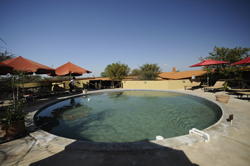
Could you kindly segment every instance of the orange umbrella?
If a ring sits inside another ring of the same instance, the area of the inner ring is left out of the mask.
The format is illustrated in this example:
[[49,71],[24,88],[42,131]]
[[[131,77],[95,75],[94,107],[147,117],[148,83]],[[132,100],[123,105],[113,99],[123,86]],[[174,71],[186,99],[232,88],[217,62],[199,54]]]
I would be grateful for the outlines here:
[[74,76],[79,76],[86,73],[91,73],[91,71],[86,70],[70,62],[67,63],[55,69],[55,74],[47,74],[52,76],[56,75],[61,76],[67,76],[69,75]]
[[13,72],[13,67],[12,67],[0,62],[0,75],[5,75],[5,74]]
[[38,63],[22,57],[23,56],[21,56],[8,60],[1,62],[12,67],[17,71],[22,71],[26,70],[27,73],[45,74],[49,73],[53,73],[55,71],[54,69],[44,65]]
[[[25,71],[25,74],[29,74],[33,73],[40,74],[54,73],[55,71],[54,69],[44,65],[38,63],[22,57],[23,56],[20,56],[18,57],[1,62],[3,63],[10,66],[14,68],[15,71],[19,71],[20,72]],[[25,96],[24,89],[24,82],[23,85],[23,93]]]

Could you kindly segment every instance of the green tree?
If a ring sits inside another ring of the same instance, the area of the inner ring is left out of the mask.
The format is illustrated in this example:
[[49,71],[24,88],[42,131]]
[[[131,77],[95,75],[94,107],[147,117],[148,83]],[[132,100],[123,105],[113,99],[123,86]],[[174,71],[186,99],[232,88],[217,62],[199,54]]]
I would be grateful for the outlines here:
[[213,65],[209,66],[206,68],[203,69],[209,72],[208,73],[212,76],[211,77],[213,84],[216,80],[223,79],[231,79],[240,80],[244,79],[243,77],[243,73],[245,70],[247,65],[241,65],[240,67],[236,65],[229,65],[231,64],[241,60],[247,57],[249,57],[248,50],[249,52],[250,48],[248,48],[236,47],[232,49],[223,47],[220,48],[215,46],[213,52],[210,52],[208,57],[202,58],[201,56],[200,60],[208,59],[212,59],[222,61],[226,61],[231,62],[227,64]]
[[[8,52],[7,53],[7,49],[5,52],[0,52],[0,62],[10,59],[14,58],[15,57],[14,54],[12,54]],[[1,37],[0,40],[1,41],[7,45],[7,44]]]
[[129,65],[121,64],[121,62],[116,62],[118,63],[114,63],[107,65],[106,69],[105,67],[105,72],[108,78],[109,77],[112,81],[116,80],[120,80],[124,79],[124,77],[128,76],[128,74],[130,70],[131,69],[127,66]]
[[103,72],[99,75],[102,77],[107,77],[107,76],[106,72]]
[[4,52],[0,52],[0,62],[14,58],[15,58],[15,55],[10,53],[6,51]]
[[131,76],[139,76],[140,74],[140,70],[138,69],[133,69],[130,75]]
[[250,48],[234,47],[236,48],[231,49],[223,47],[220,48],[215,46],[213,52],[208,53],[211,55],[207,58],[210,58],[216,60],[222,60],[230,62],[230,63],[234,63],[245,58],[249,57],[248,50],[249,52]]
[[159,64],[153,63],[154,64],[149,63],[151,64],[145,64],[141,66],[140,67],[140,75],[142,79],[147,80],[155,80],[157,77],[160,72],[161,74],[161,68],[157,65]]

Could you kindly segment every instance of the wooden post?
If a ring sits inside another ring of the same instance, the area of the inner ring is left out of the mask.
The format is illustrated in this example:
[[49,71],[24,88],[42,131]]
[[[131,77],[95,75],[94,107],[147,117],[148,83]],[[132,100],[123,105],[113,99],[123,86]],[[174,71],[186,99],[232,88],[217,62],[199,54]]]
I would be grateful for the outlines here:
[[232,126],[233,118],[233,114],[232,114],[230,115],[229,116],[229,120],[231,123]]
[[97,82],[95,82],[95,89],[97,89]]

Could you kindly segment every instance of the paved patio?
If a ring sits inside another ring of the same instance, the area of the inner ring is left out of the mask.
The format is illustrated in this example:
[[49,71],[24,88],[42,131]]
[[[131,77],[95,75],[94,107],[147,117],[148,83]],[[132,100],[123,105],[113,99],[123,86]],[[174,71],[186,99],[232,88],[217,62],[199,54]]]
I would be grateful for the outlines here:
[[[37,130],[24,137],[8,142],[0,144],[0,165],[51,165],[55,166],[60,165],[128,165],[202,165],[250,165],[250,115],[250,101],[243,99],[239,99],[232,94],[228,104],[223,104],[215,101],[215,94],[211,92],[204,92],[199,89],[194,91],[188,90],[173,90],[176,92],[186,93],[202,97],[218,103],[224,111],[224,115],[218,123],[205,130],[210,136],[211,142],[205,143],[203,138],[193,134],[157,141],[134,143],[107,144],[95,143],[89,143],[56,137],[45,132]],[[71,97],[68,95],[63,96],[56,96],[27,103],[27,112],[30,112],[29,117],[39,108],[47,103],[66,97]],[[232,125],[226,120],[230,114],[234,114],[234,120]],[[32,129],[32,122],[27,121],[27,125]],[[216,94],[220,94],[222,92],[217,92]]]

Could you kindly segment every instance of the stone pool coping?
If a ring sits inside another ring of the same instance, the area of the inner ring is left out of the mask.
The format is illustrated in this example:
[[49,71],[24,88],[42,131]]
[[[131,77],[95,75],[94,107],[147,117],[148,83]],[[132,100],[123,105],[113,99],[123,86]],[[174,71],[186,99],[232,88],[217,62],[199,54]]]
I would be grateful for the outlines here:
[[42,143],[48,144],[54,146],[66,149],[83,151],[92,152],[135,152],[152,150],[161,149],[168,147],[173,148],[185,145],[191,145],[198,142],[204,142],[204,138],[200,136],[193,134],[189,134],[171,138],[161,140],[157,140],[145,142],[136,142],[114,143],[110,143],[90,142],[72,139],[62,137],[54,135],[40,129],[32,131],[38,127],[34,123],[33,118],[36,113],[47,106],[58,102],[64,100],[74,97],[93,94],[106,92],[129,91],[140,91],[144,90],[149,91],[161,91],[177,93],[199,97],[207,100],[212,102],[216,104],[220,107],[222,111],[222,115],[218,122],[201,131],[208,133],[210,136],[210,138],[215,135],[217,135],[225,130],[225,126],[221,122],[226,120],[228,116],[225,112],[229,112],[227,106],[223,104],[216,101],[213,101],[204,97],[199,96],[181,92],[166,90],[157,90],[135,89],[121,89],[117,90],[111,89],[113,90],[105,90],[91,91],[86,94],[79,94],[62,97],[52,100],[42,105],[38,106],[39,108],[31,112],[27,116],[26,124],[29,130],[34,132],[30,132],[30,136],[31,136]]

